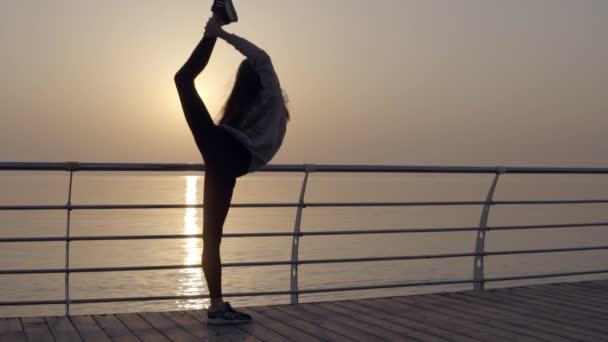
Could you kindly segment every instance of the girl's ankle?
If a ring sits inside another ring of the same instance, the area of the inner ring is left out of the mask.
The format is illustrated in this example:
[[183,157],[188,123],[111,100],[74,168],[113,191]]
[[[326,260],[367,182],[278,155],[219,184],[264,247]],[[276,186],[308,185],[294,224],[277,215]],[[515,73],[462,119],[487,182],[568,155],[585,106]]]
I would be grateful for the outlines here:
[[214,312],[217,311],[223,311],[224,309],[224,303],[222,298],[217,299],[213,298],[211,300],[210,306],[208,307],[208,311]]

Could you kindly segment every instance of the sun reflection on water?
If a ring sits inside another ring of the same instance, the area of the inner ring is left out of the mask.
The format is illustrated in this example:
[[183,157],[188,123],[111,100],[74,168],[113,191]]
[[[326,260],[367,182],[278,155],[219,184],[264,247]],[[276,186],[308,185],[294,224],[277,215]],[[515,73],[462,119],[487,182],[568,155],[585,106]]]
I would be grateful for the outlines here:
[[[196,295],[205,291],[204,284],[204,276],[201,268],[194,268],[192,269],[185,269],[181,270],[182,276],[180,279],[179,295]],[[202,242],[201,238],[192,238],[184,240],[183,248],[185,253],[184,264],[189,265],[196,264],[200,264],[201,260]],[[184,218],[184,234],[200,234],[198,219],[198,213],[196,208],[186,208]],[[186,181],[185,198],[186,204],[198,204],[197,194],[198,176],[186,176]],[[187,309],[200,309],[208,306],[208,299],[191,299],[193,300],[180,301],[177,303],[180,308]]]

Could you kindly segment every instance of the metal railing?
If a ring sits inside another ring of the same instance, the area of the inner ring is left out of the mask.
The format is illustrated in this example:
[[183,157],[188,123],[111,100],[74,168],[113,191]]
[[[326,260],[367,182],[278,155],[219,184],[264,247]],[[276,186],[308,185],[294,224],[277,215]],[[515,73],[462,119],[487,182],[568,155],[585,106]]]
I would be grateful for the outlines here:
[[[298,303],[300,294],[377,289],[401,288],[417,286],[463,284],[474,284],[475,289],[483,291],[485,283],[492,282],[585,275],[608,273],[608,269],[489,278],[484,276],[484,260],[486,256],[576,252],[581,251],[608,250],[608,246],[601,246],[523,250],[485,251],[485,239],[488,231],[536,229],[570,229],[588,227],[608,227],[608,222],[599,222],[564,224],[488,226],[488,218],[492,205],[554,205],[608,203],[608,199],[537,200],[501,201],[494,200],[494,192],[502,174],[608,174],[608,168],[547,168],[525,167],[465,167],[366,165],[362,166],[344,165],[272,165],[260,170],[266,172],[281,172],[304,173],[298,203],[269,203],[231,204],[232,208],[297,208],[293,232],[225,233],[224,238],[292,237],[291,260],[272,261],[224,263],[222,267],[245,267],[290,266],[290,289],[283,291],[270,291],[243,293],[225,293],[224,297],[249,296],[290,295],[291,303]],[[0,306],[49,305],[65,305],[65,310],[68,315],[72,304],[201,299],[210,297],[206,294],[194,295],[132,297],[118,298],[72,299],[70,295],[70,275],[76,273],[120,272],[189,269],[198,268],[202,265],[176,265],[76,268],[70,266],[70,242],[75,241],[152,240],[202,238],[202,234],[186,235],[164,235],[70,236],[71,211],[78,210],[164,209],[204,208],[204,204],[99,205],[72,205],[73,176],[75,172],[98,171],[178,172],[205,171],[205,166],[198,164],[112,164],[67,162],[69,163],[0,163],[0,171],[63,171],[70,172],[66,205],[0,205],[0,211],[66,210],[66,234],[62,237],[30,237],[0,238],[0,243],[31,242],[65,242],[65,267],[52,269],[26,269],[0,270],[0,275],[47,274],[65,274],[65,298],[56,300],[1,301]],[[312,172],[325,173],[426,173],[449,174],[490,174],[494,176],[485,200],[473,201],[377,202],[306,202],[305,197],[309,176]],[[307,289],[299,289],[298,265],[454,258],[472,257],[474,261],[473,279],[430,281]],[[407,228],[402,229],[321,231],[301,232],[301,220],[304,208],[321,207],[390,207],[405,207],[418,206],[483,206],[479,226],[469,227]],[[300,238],[308,236],[390,234],[464,232],[477,232],[475,250],[471,253],[459,253],[378,257],[300,260],[299,255]]]

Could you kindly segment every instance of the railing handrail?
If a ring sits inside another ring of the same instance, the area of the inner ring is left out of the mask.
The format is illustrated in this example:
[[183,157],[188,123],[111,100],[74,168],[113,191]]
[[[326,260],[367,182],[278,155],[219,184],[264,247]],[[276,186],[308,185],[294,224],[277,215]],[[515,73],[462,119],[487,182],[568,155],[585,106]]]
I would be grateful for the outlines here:
[[[521,174],[608,174],[608,168],[600,167],[522,167],[514,166],[510,167],[502,166],[438,166],[392,165],[326,164],[272,164],[262,168],[260,172],[295,172],[302,173],[307,171],[316,172],[345,172],[364,173],[368,172],[395,173],[498,173]],[[89,163],[67,162],[0,162],[0,171],[127,171],[175,172],[188,171],[205,171],[205,165],[193,163]]]
[[[234,208],[298,208],[293,232],[272,232],[224,234],[223,237],[265,237],[292,236],[292,260],[224,263],[224,267],[281,266],[291,266],[291,288],[287,291],[271,291],[227,294],[226,296],[291,295],[291,303],[297,303],[299,294],[446,284],[475,284],[476,289],[482,290],[485,282],[531,279],[608,273],[607,269],[560,273],[523,275],[488,278],[484,277],[483,256],[549,253],[558,253],[582,251],[607,250],[608,246],[597,246],[499,251],[486,251],[483,240],[488,232],[494,230],[577,228],[608,226],[608,222],[504,226],[487,226],[487,218],[492,207],[496,205],[581,204],[591,204],[608,203],[608,199],[516,200],[495,200],[492,195],[502,174],[597,174],[608,175],[608,168],[590,167],[517,167],[489,166],[417,166],[395,165],[325,165],[304,164],[300,165],[269,165],[260,170],[264,172],[295,172],[305,174],[298,203],[243,203],[230,205]],[[204,204],[168,204],[96,205],[92,204],[76,205],[71,203],[73,173],[88,171],[112,172],[205,172],[205,164],[89,163],[67,162],[62,163],[18,162],[0,162],[0,171],[68,171],[70,176],[68,196],[66,205],[0,205],[0,211],[21,210],[65,210],[67,214],[66,236],[62,237],[44,237],[0,238],[0,243],[23,242],[41,242],[62,241],[66,243],[65,268],[40,269],[0,270],[0,275],[65,273],[65,300],[55,300],[0,302],[0,306],[15,305],[65,304],[67,315],[71,304],[207,298],[209,295],[78,299],[70,298],[70,274],[79,273],[160,270],[169,270],[200,267],[200,265],[174,265],[74,268],[70,263],[70,241],[138,240],[200,238],[202,234],[180,235],[103,236],[72,236],[70,232],[70,212],[75,210],[134,209],[169,209],[204,208]],[[460,201],[358,202],[306,202],[304,196],[309,173],[427,173],[450,174],[495,174],[486,200]],[[452,258],[474,257],[475,277],[465,280],[445,280],[308,289],[298,289],[297,265],[343,263]],[[446,227],[318,231],[299,231],[303,208],[317,207],[465,206],[469,205],[484,206],[479,227]],[[476,231],[478,238],[475,252],[329,259],[314,259],[300,260],[298,256],[299,238],[306,236],[371,234],[434,233],[459,232]]]
[[[608,204],[608,199],[572,199],[568,200],[502,200],[480,201],[425,201],[417,202],[413,201],[405,202],[314,202],[292,203],[238,203],[229,205],[232,208],[304,208],[337,207],[396,207],[419,206],[448,206],[513,205],[546,205],[551,204],[555,205],[572,204]],[[82,205],[0,205],[0,211],[14,211],[25,210],[29,211],[38,210],[114,210],[153,209],[175,209],[204,208],[204,204],[141,204],[109,205],[86,204]]]

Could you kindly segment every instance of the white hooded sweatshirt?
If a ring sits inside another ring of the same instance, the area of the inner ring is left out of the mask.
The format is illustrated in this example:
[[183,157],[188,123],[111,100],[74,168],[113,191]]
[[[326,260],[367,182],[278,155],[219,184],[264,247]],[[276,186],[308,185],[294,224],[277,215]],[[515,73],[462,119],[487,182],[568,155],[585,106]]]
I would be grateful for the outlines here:
[[253,172],[265,166],[274,156],[282,144],[286,132],[287,112],[279,80],[269,55],[264,51],[247,40],[231,33],[226,40],[245,56],[259,76],[263,88],[256,102],[245,115],[243,120],[236,124],[220,124],[219,126],[225,129],[238,139],[251,153],[252,157],[248,172]]

